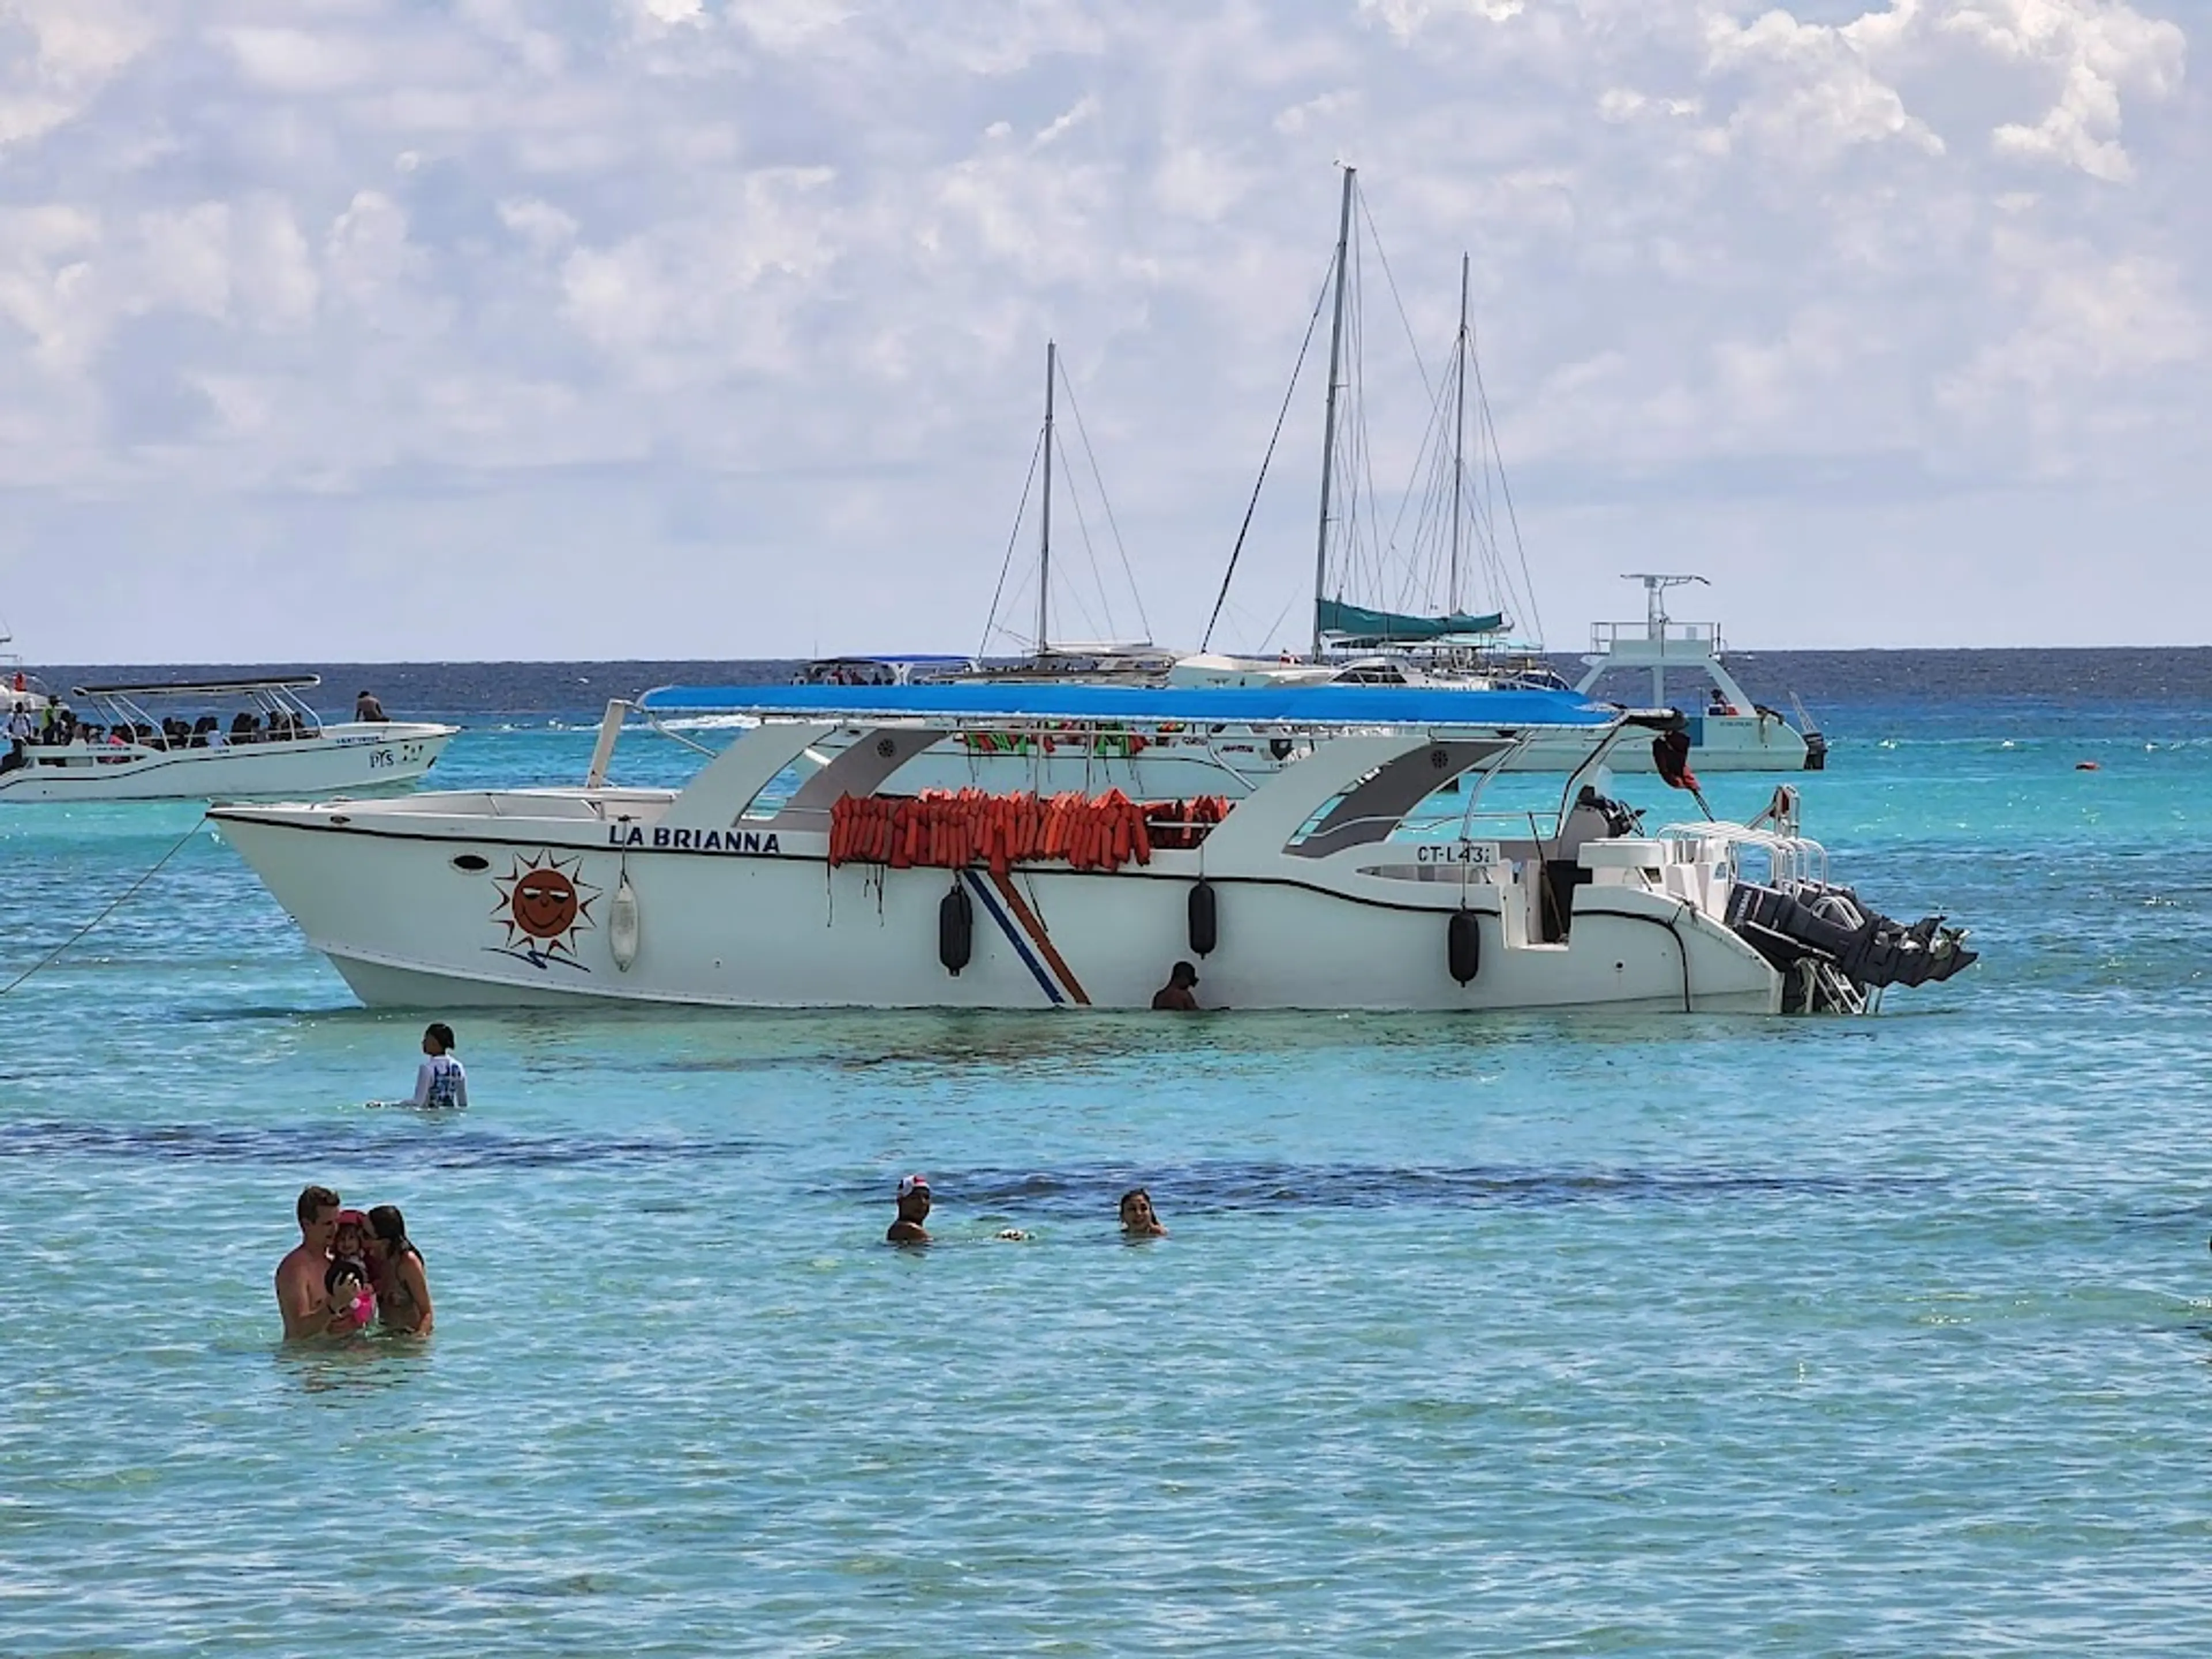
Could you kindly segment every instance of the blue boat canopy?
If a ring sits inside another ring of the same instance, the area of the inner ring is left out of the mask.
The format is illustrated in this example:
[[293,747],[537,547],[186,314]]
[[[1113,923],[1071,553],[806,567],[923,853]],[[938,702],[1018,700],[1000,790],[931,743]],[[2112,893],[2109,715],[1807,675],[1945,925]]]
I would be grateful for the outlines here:
[[1451,637],[1493,635],[1505,630],[1508,625],[1502,613],[1479,615],[1459,613],[1427,617],[1378,611],[1326,599],[1316,601],[1317,625],[1320,635],[1339,644],[1362,647],[1426,643]]
[[740,713],[771,716],[825,716],[836,719],[945,717],[1018,720],[1117,721],[1140,725],[1169,722],[1305,726],[1401,726],[1419,727],[1601,727],[1619,718],[1620,710],[1567,691],[1442,689],[1425,686],[1324,685],[1211,688],[1147,687],[1041,682],[860,687],[818,685],[655,688],[638,699],[639,708],[658,713]]

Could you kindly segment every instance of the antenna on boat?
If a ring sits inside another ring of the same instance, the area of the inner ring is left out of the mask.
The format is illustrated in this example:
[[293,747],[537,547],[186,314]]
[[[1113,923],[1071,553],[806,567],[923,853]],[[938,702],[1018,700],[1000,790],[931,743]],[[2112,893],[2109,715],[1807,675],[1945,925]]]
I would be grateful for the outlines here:
[[1669,617],[1665,608],[1664,593],[1669,588],[1690,584],[1710,585],[1707,578],[1692,574],[1623,573],[1623,579],[1640,580],[1647,591],[1647,641],[1659,643],[1661,657],[1651,663],[1653,706],[1665,704],[1664,645]]
[[1460,613],[1462,585],[1462,520],[1464,489],[1464,439],[1467,368],[1469,352],[1468,315],[1469,255],[1462,252],[1459,325],[1455,356],[1455,402],[1451,536],[1446,615],[1455,616]]
[[1316,660],[1322,654],[1321,605],[1327,593],[1328,540],[1338,397],[1340,388],[1348,249],[1356,167],[1344,167],[1339,237],[1335,258],[1334,293],[1328,378],[1325,406],[1325,427],[1318,522],[1312,650]]
[[1667,613],[1663,596],[1666,589],[1690,584],[1711,585],[1707,578],[1692,574],[1623,573],[1622,579],[1638,580],[1644,584],[1647,592],[1647,639],[1663,641],[1666,625],[1671,619]]
[[1056,342],[1048,339],[1044,421],[1042,438],[1042,478],[1038,605],[1036,653],[1041,658],[1048,649],[1048,602],[1050,588],[1051,520],[1054,411],[1054,386],[1056,376]]

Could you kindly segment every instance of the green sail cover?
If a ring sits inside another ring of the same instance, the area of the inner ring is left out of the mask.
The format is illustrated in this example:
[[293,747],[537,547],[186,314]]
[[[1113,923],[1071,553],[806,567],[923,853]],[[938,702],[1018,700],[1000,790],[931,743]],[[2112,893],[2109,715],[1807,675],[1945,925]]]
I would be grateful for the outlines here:
[[1458,613],[1443,617],[1420,617],[1369,609],[1325,598],[1316,602],[1320,633],[1345,644],[1419,643],[1458,635],[1496,634],[1508,626],[1502,613],[1477,616]]

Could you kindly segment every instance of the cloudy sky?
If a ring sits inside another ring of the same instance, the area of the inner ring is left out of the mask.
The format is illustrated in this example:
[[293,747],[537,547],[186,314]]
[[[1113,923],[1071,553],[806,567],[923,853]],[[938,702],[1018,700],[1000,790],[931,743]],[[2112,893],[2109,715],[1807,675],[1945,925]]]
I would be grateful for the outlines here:
[[[975,647],[983,636],[1036,440],[1048,337],[1063,351],[1062,437],[1084,489],[1056,503],[1054,632],[1194,644],[1205,624],[1330,260],[1341,161],[1359,173],[1362,466],[1376,569],[1413,549],[1428,399],[1449,353],[1465,250],[1483,373],[1534,594],[1522,621],[1563,649],[1638,605],[1617,572],[1698,570],[1715,586],[1677,614],[1720,617],[1745,646],[2203,642],[2210,638],[2212,106],[2191,61],[2212,8],[2191,0],[0,0],[0,613],[33,660],[662,657]],[[1215,643],[1253,647],[1303,637],[1311,579],[1323,376],[1307,364]],[[1032,628],[1034,504],[1000,605]]]

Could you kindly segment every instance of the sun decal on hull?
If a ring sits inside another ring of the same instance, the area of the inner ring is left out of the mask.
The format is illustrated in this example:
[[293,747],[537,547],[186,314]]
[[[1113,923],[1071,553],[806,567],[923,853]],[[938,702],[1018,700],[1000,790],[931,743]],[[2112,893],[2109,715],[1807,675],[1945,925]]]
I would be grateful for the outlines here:
[[591,970],[578,959],[577,934],[595,928],[591,909],[602,890],[580,879],[581,856],[562,861],[548,849],[526,860],[517,854],[507,876],[493,878],[498,900],[489,918],[505,929],[504,943],[484,948],[527,962],[543,971],[556,962],[587,973]]

